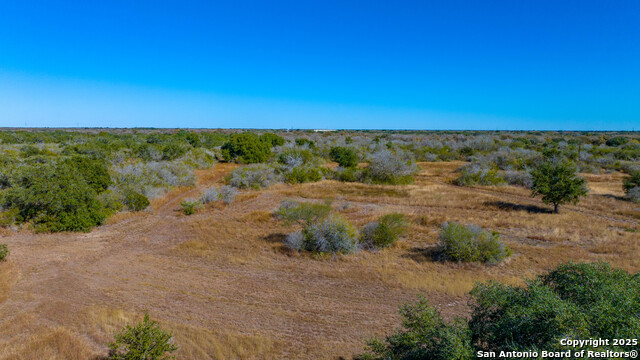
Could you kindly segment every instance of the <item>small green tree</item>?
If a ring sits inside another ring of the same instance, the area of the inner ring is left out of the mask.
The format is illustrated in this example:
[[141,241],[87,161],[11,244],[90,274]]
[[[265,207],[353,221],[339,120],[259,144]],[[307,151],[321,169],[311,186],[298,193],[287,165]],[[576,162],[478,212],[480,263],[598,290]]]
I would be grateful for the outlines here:
[[171,354],[178,349],[176,345],[172,343],[173,338],[171,334],[160,328],[158,324],[154,321],[150,320],[148,312],[146,313],[143,321],[134,326],[128,325],[119,333],[115,335],[114,342],[109,344],[109,360],[166,360],[173,359],[176,357]]
[[330,155],[332,160],[338,163],[340,167],[349,168],[356,167],[358,164],[358,157],[356,153],[352,148],[342,147],[332,147],[330,150]]
[[228,139],[230,140],[221,147],[224,158],[229,161],[234,160],[247,163],[258,163],[266,161],[270,155],[272,145],[269,139],[262,139],[252,132],[243,132],[245,133],[234,134]]
[[588,192],[585,180],[578,176],[578,170],[572,163],[567,160],[560,160],[552,159],[543,162],[531,171],[532,185],[532,196],[542,195],[542,201],[546,204],[554,204],[554,213],[558,213],[558,206],[569,202],[576,204],[580,197],[586,196]]

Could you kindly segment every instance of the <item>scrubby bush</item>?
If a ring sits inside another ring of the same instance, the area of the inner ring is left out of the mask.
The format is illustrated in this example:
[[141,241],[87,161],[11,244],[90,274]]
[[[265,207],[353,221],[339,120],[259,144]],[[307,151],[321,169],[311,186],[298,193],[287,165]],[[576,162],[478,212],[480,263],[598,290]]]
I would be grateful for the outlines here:
[[281,202],[280,207],[276,210],[275,214],[279,219],[289,223],[297,223],[306,226],[324,219],[328,217],[331,213],[332,209],[330,200],[327,200],[322,203],[301,202],[290,199],[286,199]]
[[491,232],[485,231],[477,225],[469,225],[465,226],[455,222],[448,222],[442,225],[440,233],[441,251],[444,258],[449,260],[461,262],[480,262],[493,264],[497,263],[510,256],[511,252],[499,239],[499,235],[496,231]]
[[0,261],[4,261],[5,259],[10,253],[9,249],[7,244],[0,244]]
[[150,204],[149,199],[144,195],[129,189],[125,189],[122,193],[122,201],[123,205],[127,207],[128,210],[133,211],[140,211],[146,209]]
[[107,164],[104,160],[95,160],[81,156],[73,156],[63,161],[64,164],[68,165],[76,170],[76,174],[83,177],[87,183],[94,189],[96,193],[100,193],[106,190],[112,183]]
[[17,208],[18,213],[15,219],[19,222],[31,222],[37,231],[87,231],[104,221],[106,213],[102,205],[98,200],[95,190],[86,182],[82,176],[78,176],[75,168],[63,163],[38,165],[23,168],[18,176],[16,185],[4,191],[1,205],[6,209]]
[[280,178],[273,166],[266,164],[253,164],[247,166],[235,169],[232,171],[228,179],[229,185],[238,188],[258,189],[267,187],[279,182],[280,182]]
[[314,141],[304,138],[299,138],[295,139],[295,144],[299,146],[305,146],[305,145],[310,148],[314,148],[315,146],[315,145]]
[[195,213],[202,205],[202,203],[197,199],[190,198],[183,200],[180,204],[182,210],[185,215],[191,215]]
[[343,147],[332,147],[330,150],[330,155],[332,160],[338,163],[340,167],[346,168],[350,168],[358,166],[358,156],[355,151],[351,148]]
[[633,187],[635,188],[631,188],[626,194],[626,198],[631,201],[635,203],[640,203],[640,187]]
[[402,235],[407,231],[407,223],[403,214],[396,213],[392,213],[381,216],[377,221],[366,224],[361,231],[360,246],[366,249],[376,249],[389,247]]
[[215,187],[211,187],[204,190],[201,195],[200,201],[205,205],[220,200],[220,194],[216,188]]
[[269,142],[263,141],[257,134],[250,132],[237,133],[230,136],[229,141],[222,146],[222,152],[225,159],[229,161],[234,160],[241,163],[258,163],[266,161],[270,157],[272,144]]
[[[632,274],[616,269],[605,263],[579,264],[568,263],[526,282],[526,286],[513,286],[492,282],[476,285],[471,292],[471,320],[457,319],[450,324],[445,323],[436,311],[422,297],[415,305],[406,305],[401,308],[403,328],[385,339],[368,341],[368,352],[357,358],[370,360],[397,359],[455,359],[466,360],[475,359],[478,351],[488,352],[513,351],[556,351],[577,350],[571,344],[562,345],[560,339],[635,339],[640,331],[640,273]],[[602,352],[613,351],[622,352],[621,358],[629,358],[631,351],[640,351],[640,344],[616,345],[611,340],[608,345],[584,345],[582,349]]]
[[357,229],[343,218],[337,215],[330,215],[323,220],[312,223],[302,229],[302,237],[301,250],[319,253],[351,253],[357,249],[358,235]]
[[273,133],[265,133],[261,135],[260,136],[260,140],[270,145],[270,147],[281,146],[285,144],[285,140],[283,137]]
[[164,330],[154,321],[150,320],[149,315],[145,314],[143,321],[133,326],[128,325],[120,332],[115,335],[114,342],[109,344],[109,360],[166,360],[173,359],[176,357],[171,354],[179,348],[173,343],[173,335]]
[[413,159],[410,154],[402,151],[393,151],[386,149],[378,151],[371,155],[370,161],[367,170],[366,176],[374,183],[397,184],[405,184],[413,182],[413,177],[418,169]]
[[506,182],[498,173],[497,169],[484,167],[478,164],[472,164],[461,167],[459,170],[461,174],[455,181],[456,185],[464,186],[485,185],[502,185]]
[[346,168],[338,167],[334,173],[334,179],[345,182],[355,182],[360,180],[364,178],[363,171],[355,168]]
[[312,163],[314,159],[314,156],[312,152],[306,149],[297,148],[289,148],[282,150],[278,156],[278,162],[286,166],[291,168],[300,166]]
[[283,173],[284,181],[291,184],[303,183],[312,182],[316,182],[324,179],[324,173],[323,168],[319,167],[309,166],[296,166],[298,167],[287,168],[283,169]]
[[[510,286],[494,283],[482,284],[475,287],[471,294],[473,298],[472,317],[469,323],[473,335],[472,340],[480,349],[489,351],[512,350],[532,350],[539,349],[560,351],[570,349],[560,345],[560,339],[566,338],[575,339],[616,339],[635,338],[640,332],[640,276],[631,274],[619,269],[614,269],[606,263],[578,264],[569,263],[560,266],[546,274],[541,275],[535,280],[527,281],[527,287]],[[623,351],[640,350],[640,345],[636,344],[628,347],[616,346],[612,342],[607,346],[598,347],[598,351],[612,350]]]
[[543,162],[531,171],[532,185],[532,196],[542,195],[542,201],[546,204],[554,204],[554,213],[558,213],[558,205],[570,202],[574,204],[578,202],[580,197],[586,196],[588,192],[585,180],[578,176],[577,169],[572,163],[567,160],[561,160],[554,159]]
[[237,195],[238,194],[238,190],[231,186],[225,185],[221,187],[220,187],[218,191],[219,191],[220,197],[224,203],[228,205],[232,203]]
[[385,340],[373,339],[368,341],[367,352],[356,358],[360,360],[416,359],[445,360],[465,360],[474,358],[474,352],[471,343],[471,334],[466,323],[462,319],[458,319],[451,324],[445,322],[437,310],[430,306],[425,298],[421,297],[416,304],[405,304],[400,309],[400,314],[402,318],[402,328],[392,335],[388,336]]
[[521,186],[527,188],[531,188],[532,184],[532,180],[530,174],[526,171],[508,170],[510,171],[505,171],[502,175],[502,177],[508,184],[513,185]]
[[634,170],[630,172],[628,177],[626,177],[623,181],[623,189],[625,193],[629,193],[632,189],[640,187],[640,170]]

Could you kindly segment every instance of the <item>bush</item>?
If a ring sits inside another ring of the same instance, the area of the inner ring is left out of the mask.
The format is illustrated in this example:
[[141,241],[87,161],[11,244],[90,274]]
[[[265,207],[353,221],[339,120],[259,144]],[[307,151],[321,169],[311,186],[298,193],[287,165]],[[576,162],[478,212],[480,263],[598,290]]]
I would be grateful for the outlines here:
[[384,215],[377,221],[366,224],[361,232],[360,243],[363,248],[368,249],[376,249],[389,247],[402,235],[407,231],[407,223],[403,214],[393,213]]
[[258,189],[267,187],[273,184],[280,182],[280,178],[272,166],[265,164],[254,164],[232,170],[228,180],[229,185],[238,188]]
[[77,175],[77,170],[66,164],[60,163],[56,165],[49,164],[26,167],[22,169],[16,185],[4,191],[2,206],[7,209],[18,209],[16,220],[20,222],[32,222],[37,231],[88,231],[93,227],[102,223],[106,216],[106,211],[98,200],[96,192],[82,177]]
[[63,161],[64,164],[76,169],[76,174],[83,177],[88,184],[98,193],[105,191],[112,183],[108,168],[106,162],[103,160],[95,160],[82,156],[74,156]]
[[634,187],[627,192],[626,197],[629,200],[635,203],[640,203],[640,187]]
[[335,171],[334,175],[335,179],[340,181],[347,182],[355,182],[363,178],[363,171],[355,168],[344,168],[338,167]]
[[313,223],[320,221],[328,217],[332,210],[331,201],[327,200],[323,203],[300,202],[290,199],[286,199],[282,201],[280,206],[275,213],[278,218],[288,223],[297,223],[304,226],[308,226]]
[[640,187],[640,170],[630,171],[630,176],[625,178],[623,181],[623,190],[628,194],[630,190]]
[[286,169],[283,175],[284,177],[284,181],[291,184],[313,182],[321,181],[324,177],[323,169],[319,167],[305,166],[299,166],[288,169]]
[[234,160],[240,163],[259,163],[265,161],[270,157],[272,144],[264,141],[254,133],[248,132],[234,134],[230,136],[229,141],[222,146],[223,157],[228,161]]
[[273,133],[265,133],[261,135],[260,135],[259,139],[263,142],[268,144],[271,147],[277,146],[281,146],[285,144],[285,140],[283,137]]
[[114,360],[166,360],[176,358],[171,354],[179,348],[173,343],[173,335],[160,328],[156,322],[149,319],[149,315],[145,314],[143,321],[133,326],[128,325],[119,333],[115,335],[114,342],[109,344],[109,359]]
[[0,244],[0,261],[4,261],[5,259],[10,253],[9,249],[7,244]]
[[508,184],[513,185],[521,186],[527,188],[531,188],[532,184],[532,180],[530,174],[525,171],[519,171],[512,170],[503,172],[503,178]]
[[475,225],[469,225],[465,226],[455,222],[448,222],[443,224],[440,232],[441,250],[444,257],[449,260],[461,262],[472,262],[497,263],[511,255],[511,251],[499,240],[499,234],[496,232],[488,232]]
[[418,170],[415,162],[408,153],[402,152],[393,152],[387,149],[383,149],[372,154],[367,170],[366,176],[374,183],[395,184],[407,184],[413,182],[413,176]]
[[123,191],[122,196],[122,201],[123,205],[127,207],[131,211],[140,211],[146,209],[150,205],[150,201],[146,196],[129,189]]
[[[496,351],[514,349],[523,351],[539,349],[560,351],[570,348],[559,345],[562,338],[579,339],[600,338],[604,339],[635,338],[640,332],[640,278],[638,274],[634,276],[622,270],[611,268],[607,263],[577,264],[568,263],[560,266],[548,273],[528,282],[526,287],[510,286],[493,283],[477,285],[471,293],[473,300],[472,317],[469,323],[473,341],[481,350]],[[636,344],[630,347],[615,347],[611,342],[608,346],[599,347],[597,351],[614,350],[621,351],[640,350],[640,345]]]
[[430,306],[425,298],[421,297],[416,304],[406,304],[399,309],[402,319],[402,328],[382,341],[378,339],[369,340],[367,348],[368,352],[357,357],[357,359],[364,360],[410,359],[450,360],[473,359],[474,353],[471,344],[471,334],[464,320],[459,319],[448,325],[442,318],[438,311]]
[[472,164],[460,168],[461,175],[455,180],[455,184],[461,186],[488,185],[488,186],[497,185],[502,185],[506,182],[498,173],[497,169],[489,168],[485,168],[477,164]]
[[356,153],[353,149],[345,147],[332,147],[330,150],[330,155],[332,160],[338,163],[340,167],[346,168],[350,168],[358,166],[358,157]]
[[290,148],[282,151],[278,156],[278,162],[288,167],[295,167],[300,166],[311,163],[314,159],[312,152],[306,149],[294,148]]
[[191,198],[188,198],[181,202],[180,205],[184,214],[187,215],[191,215],[195,213],[199,208],[202,204],[199,200]]
[[232,203],[237,195],[238,194],[238,190],[231,186],[225,185],[219,188],[220,197],[224,203],[228,205]]
[[555,159],[545,161],[531,171],[532,185],[532,196],[542,195],[542,201],[546,204],[554,204],[554,213],[558,213],[558,205],[570,202],[574,204],[578,202],[580,197],[586,196],[588,192],[586,185],[586,181],[578,176],[576,167],[570,162],[566,160],[556,160]]
[[324,219],[305,227],[302,231],[302,237],[301,250],[319,253],[340,253],[344,254],[354,252],[357,248],[358,234],[356,229],[342,217],[335,215],[331,215]]
[[207,204],[220,200],[220,194],[216,188],[215,187],[212,187],[205,189],[201,195],[201,203],[206,205]]

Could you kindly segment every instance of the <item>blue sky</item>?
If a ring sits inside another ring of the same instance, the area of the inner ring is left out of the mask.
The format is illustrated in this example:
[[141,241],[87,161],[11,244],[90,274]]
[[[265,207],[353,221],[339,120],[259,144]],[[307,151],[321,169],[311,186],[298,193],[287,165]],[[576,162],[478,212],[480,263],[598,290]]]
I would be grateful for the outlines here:
[[27,126],[184,127],[455,129],[564,129],[625,130],[640,129],[640,1],[315,1],[107,1],[99,2],[3,0],[0,4],[0,126]]

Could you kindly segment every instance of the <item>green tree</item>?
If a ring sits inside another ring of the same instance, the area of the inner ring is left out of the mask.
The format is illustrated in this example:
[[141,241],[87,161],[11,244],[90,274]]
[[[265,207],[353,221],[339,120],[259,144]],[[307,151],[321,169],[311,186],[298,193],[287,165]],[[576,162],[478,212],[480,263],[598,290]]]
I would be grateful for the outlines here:
[[356,167],[358,164],[358,157],[356,153],[352,148],[342,147],[332,147],[330,150],[330,155],[332,160],[338,163],[341,167],[348,168]]
[[271,147],[284,145],[285,141],[283,137],[273,133],[263,133],[259,138],[261,141],[266,143]]
[[154,321],[150,320],[148,312],[146,313],[143,321],[134,326],[128,325],[119,333],[115,335],[114,342],[109,344],[109,359],[114,360],[166,360],[173,359],[176,357],[171,354],[178,349],[176,345],[172,343],[173,335],[160,328],[158,324]]
[[98,193],[105,191],[112,183],[112,182],[106,162],[101,159],[92,159],[85,156],[73,156],[64,160],[63,163],[76,169],[78,175],[82,176],[89,185]]
[[239,162],[254,163],[258,163],[266,161],[269,157],[271,153],[271,143],[262,141],[255,133],[248,132],[230,135],[229,141],[222,146],[223,155],[227,161],[234,160]]
[[558,206],[569,202],[576,204],[580,197],[586,196],[588,192],[585,180],[578,176],[577,167],[567,160],[560,160],[552,159],[543,162],[531,171],[532,185],[532,196],[542,195],[542,201],[546,204],[554,204],[554,213],[558,213]]
[[31,221],[37,231],[88,231],[94,226],[101,224],[106,216],[106,212],[97,197],[96,191],[86,182],[82,176],[78,176],[76,168],[64,163],[55,164],[41,164],[28,167],[23,169],[15,186],[5,190],[2,203],[3,207],[10,209],[18,208],[17,222],[24,222]]

